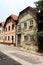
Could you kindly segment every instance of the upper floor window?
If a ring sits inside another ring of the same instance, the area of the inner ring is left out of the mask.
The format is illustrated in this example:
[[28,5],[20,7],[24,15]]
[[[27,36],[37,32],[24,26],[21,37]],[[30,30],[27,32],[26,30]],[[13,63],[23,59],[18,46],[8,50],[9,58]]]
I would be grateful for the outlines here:
[[22,13],[19,18],[21,19],[24,15],[24,13]]
[[22,30],[21,29],[21,25],[18,25],[18,31]]
[[7,21],[10,22],[12,20],[10,19]]
[[4,31],[4,29],[2,29],[2,34]]
[[27,11],[22,13],[19,18],[21,19],[22,17],[26,16],[29,12],[29,10],[27,10]]
[[7,28],[6,26],[6,30],[7,32]]
[[14,29],[14,24],[12,24],[12,29]]
[[28,28],[32,29],[33,27],[33,20],[30,20],[30,27]]
[[25,21],[24,26],[25,29],[27,27],[27,23]]
[[34,25],[33,24],[33,20],[30,20],[30,26]]
[[8,30],[10,30],[10,26],[9,25]]

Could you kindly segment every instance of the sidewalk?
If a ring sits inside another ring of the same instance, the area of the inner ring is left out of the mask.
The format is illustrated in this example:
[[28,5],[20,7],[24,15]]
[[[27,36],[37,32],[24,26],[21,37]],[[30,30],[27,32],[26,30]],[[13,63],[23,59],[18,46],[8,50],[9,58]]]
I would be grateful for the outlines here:
[[12,46],[4,45],[0,45],[0,51],[2,52],[11,58],[15,60],[23,65],[43,65],[43,57],[30,52],[29,50],[29,53],[24,51],[23,49]]
[[41,56],[43,56],[43,53],[40,53],[36,51],[27,50],[23,48],[19,47],[10,46],[10,47],[14,48],[13,47],[18,50],[30,53]]
[[[34,65],[20,58],[15,56],[15,55],[12,55],[15,54],[17,52],[18,53],[18,52],[22,52],[22,51],[19,51],[19,49],[18,48],[15,48],[13,46],[8,46],[8,45],[0,45],[0,51],[9,57],[18,62],[18,63],[21,63],[21,65]],[[11,47],[12,47],[12,48]],[[3,48],[3,49],[2,49]],[[12,49],[12,50],[11,49]],[[14,50],[13,49],[14,49]],[[17,49],[17,50],[16,50]],[[17,51],[18,51],[18,52]]]

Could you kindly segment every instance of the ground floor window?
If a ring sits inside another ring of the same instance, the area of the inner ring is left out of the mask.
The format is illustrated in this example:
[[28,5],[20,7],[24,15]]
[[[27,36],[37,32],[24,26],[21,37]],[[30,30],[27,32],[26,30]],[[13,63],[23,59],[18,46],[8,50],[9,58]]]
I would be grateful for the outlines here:
[[2,39],[3,41],[3,37],[2,35]]
[[10,36],[8,36],[8,40],[10,40]]
[[0,39],[1,41],[1,36]]
[[12,45],[14,42],[14,36],[12,36]]
[[5,40],[7,40],[7,36],[5,36]]
[[27,41],[28,40],[28,36],[24,36],[24,40]]
[[14,38],[14,36],[12,36],[12,41]]
[[34,35],[30,35],[30,41],[34,41]]

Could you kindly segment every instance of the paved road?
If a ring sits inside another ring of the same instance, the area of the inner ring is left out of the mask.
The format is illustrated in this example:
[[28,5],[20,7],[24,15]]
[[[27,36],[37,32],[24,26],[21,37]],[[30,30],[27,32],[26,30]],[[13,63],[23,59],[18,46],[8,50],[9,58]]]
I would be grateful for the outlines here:
[[[4,53],[14,59],[13,61],[15,62],[17,61],[17,62],[21,63],[22,65],[43,65],[43,57],[41,56],[36,55],[29,53],[24,52],[17,49],[16,48],[4,45],[0,45],[0,51]],[[10,62],[9,59],[8,62]],[[28,64],[28,63],[29,63],[30,64]],[[10,65],[10,64],[9,63],[9,65]],[[15,65],[16,65],[16,64],[15,63]],[[16,61],[15,61],[15,60],[16,60]]]
[[9,57],[1,52],[0,53],[0,65],[21,65],[21,64],[14,60]]

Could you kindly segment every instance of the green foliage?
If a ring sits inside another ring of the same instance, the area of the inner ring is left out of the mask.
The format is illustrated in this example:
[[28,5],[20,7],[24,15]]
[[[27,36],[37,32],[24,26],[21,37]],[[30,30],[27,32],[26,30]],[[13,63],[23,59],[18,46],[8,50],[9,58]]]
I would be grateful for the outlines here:
[[35,2],[36,8],[36,9],[41,11],[42,9],[43,11],[43,0],[40,0]]
[[43,31],[41,31],[37,33],[38,36],[43,37]]
[[37,13],[37,17],[38,21],[43,22],[43,0],[39,0],[35,2],[36,8],[36,9],[41,12]]
[[39,50],[43,50],[43,0],[39,0],[35,2],[36,7],[37,11],[41,11],[37,13],[38,25],[38,33],[37,31],[38,39],[38,43],[39,41],[38,46]]
[[36,9],[41,12],[37,13],[38,24],[39,23],[43,23],[43,0],[39,0],[35,2],[36,8]]

